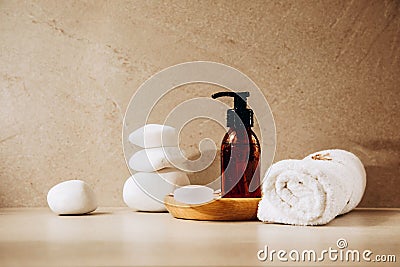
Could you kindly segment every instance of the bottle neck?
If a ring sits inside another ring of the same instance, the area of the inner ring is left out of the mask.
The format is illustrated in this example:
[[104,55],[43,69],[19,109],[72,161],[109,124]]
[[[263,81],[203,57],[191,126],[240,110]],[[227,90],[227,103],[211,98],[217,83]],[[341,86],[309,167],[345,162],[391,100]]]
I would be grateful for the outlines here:
[[242,109],[238,110],[234,109],[228,109],[227,112],[227,126],[229,127],[238,128],[245,127],[245,128],[254,126],[253,125],[253,111],[250,109]]

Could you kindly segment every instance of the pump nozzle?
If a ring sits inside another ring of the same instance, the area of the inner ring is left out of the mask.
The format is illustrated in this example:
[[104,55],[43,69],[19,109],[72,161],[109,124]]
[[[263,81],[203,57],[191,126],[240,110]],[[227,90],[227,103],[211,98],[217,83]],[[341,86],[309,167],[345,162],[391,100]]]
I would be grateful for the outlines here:
[[253,112],[251,109],[247,109],[247,98],[251,94],[248,92],[219,92],[212,95],[213,100],[214,99],[225,96],[234,98],[234,109],[228,109],[227,114],[227,127],[237,127],[241,125],[253,127]]
[[234,98],[234,108],[235,110],[239,110],[246,109],[247,107],[247,97],[249,97],[250,93],[248,92],[219,92],[212,95],[213,100],[214,99],[225,96]]

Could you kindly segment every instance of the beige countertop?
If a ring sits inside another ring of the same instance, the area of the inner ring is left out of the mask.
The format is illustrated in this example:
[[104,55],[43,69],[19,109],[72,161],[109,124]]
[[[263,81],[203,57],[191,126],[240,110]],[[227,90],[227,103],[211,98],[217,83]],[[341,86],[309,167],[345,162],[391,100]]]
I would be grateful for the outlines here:
[[[275,224],[264,224],[260,222],[216,222],[194,221],[174,219],[167,213],[153,213],[133,212],[126,208],[101,208],[91,215],[81,216],[56,216],[46,208],[2,208],[0,212],[0,266],[97,266],[166,265],[173,266],[182,265],[186,266],[231,265],[239,266],[306,265],[353,265],[353,262],[339,261],[331,261],[327,255],[322,262],[294,261],[282,262],[275,257],[272,262],[268,258],[265,262],[258,260],[257,252],[267,246],[269,250],[285,250],[289,252],[295,249],[301,254],[305,250],[314,249],[318,256],[325,249],[333,248],[339,250],[336,243],[338,239],[344,238],[349,246],[341,251],[357,250],[361,253],[368,249],[374,253],[368,258],[373,259],[377,255],[395,255],[397,263],[380,263],[381,266],[398,266],[400,259],[400,209],[358,209],[344,216],[339,217],[326,226],[313,227],[291,226]],[[362,260],[355,265],[364,266],[376,266],[377,262],[366,262]]]

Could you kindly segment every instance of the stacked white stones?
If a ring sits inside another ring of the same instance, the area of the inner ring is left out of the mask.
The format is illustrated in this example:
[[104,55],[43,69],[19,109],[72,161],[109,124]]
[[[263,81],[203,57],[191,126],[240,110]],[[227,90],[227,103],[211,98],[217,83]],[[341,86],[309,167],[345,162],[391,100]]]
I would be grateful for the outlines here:
[[133,144],[142,148],[129,159],[129,167],[137,173],[128,178],[124,185],[123,194],[124,202],[131,208],[140,211],[148,211],[157,212],[166,210],[163,201],[164,197],[172,192],[181,186],[189,185],[190,181],[185,173],[175,168],[172,162],[178,162],[181,158],[178,146],[178,135],[176,129],[170,126],[155,124],[148,124],[129,134],[129,141]]

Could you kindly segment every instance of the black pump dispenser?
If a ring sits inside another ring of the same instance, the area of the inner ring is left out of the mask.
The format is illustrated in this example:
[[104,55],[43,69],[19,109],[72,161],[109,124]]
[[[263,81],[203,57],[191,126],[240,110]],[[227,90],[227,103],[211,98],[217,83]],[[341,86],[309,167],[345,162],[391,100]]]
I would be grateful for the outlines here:
[[234,98],[234,109],[227,109],[227,126],[235,128],[242,126],[247,127],[253,127],[253,110],[247,108],[247,98],[251,94],[248,92],[219,92],[212,95],[213,100],[214,99],[225,96]]

